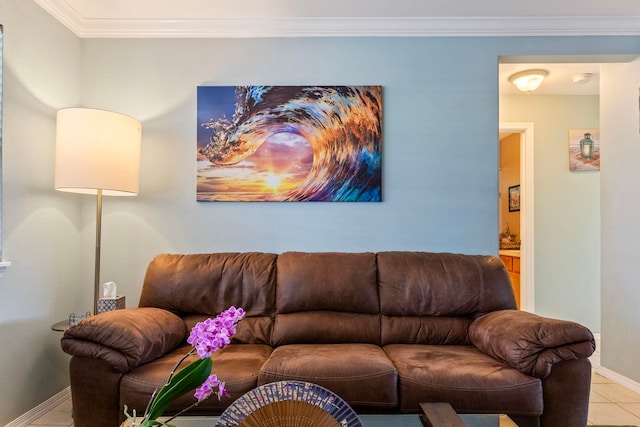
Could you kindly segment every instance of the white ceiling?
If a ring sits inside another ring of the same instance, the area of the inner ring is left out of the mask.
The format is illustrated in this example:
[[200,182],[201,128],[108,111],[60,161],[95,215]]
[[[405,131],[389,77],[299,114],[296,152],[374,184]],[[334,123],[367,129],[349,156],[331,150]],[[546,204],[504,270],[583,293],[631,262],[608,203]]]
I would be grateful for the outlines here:
[[[319,1],[291,0],[33,0],[80,37],[294,37],[343,36],[481,36],[504,35],[511,36],[534,35],[640,35],[640,0],[538,0],[534,2],[519,0],[325,0]],[[508,81],[508,77],[515,72],[531,68],[544,68],[550,73],[539,89],[531,95],[560,94],[598,94],[599,63],[560,64],[556,63],[532,63],[526,64],[506,63],[499,66],[499,86],[501,94],[521,94]],[[581,85],[574,85],[571,80],[574,74],[593,73],[591,82]]]

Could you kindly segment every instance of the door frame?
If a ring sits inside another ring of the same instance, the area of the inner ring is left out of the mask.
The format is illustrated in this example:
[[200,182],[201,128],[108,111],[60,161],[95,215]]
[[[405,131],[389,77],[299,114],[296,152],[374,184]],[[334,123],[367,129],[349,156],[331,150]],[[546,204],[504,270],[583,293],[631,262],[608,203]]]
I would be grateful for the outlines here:
[[514,133],[520,133],[520,228],[521,246],[520,250],[521,266],[520,278],[521,288],[520,292],[521,310],[530,312],[534,312],[535,307],[534,268],[534,153],[534,124],[530,122],[500,122],[499,127],[499,132]]

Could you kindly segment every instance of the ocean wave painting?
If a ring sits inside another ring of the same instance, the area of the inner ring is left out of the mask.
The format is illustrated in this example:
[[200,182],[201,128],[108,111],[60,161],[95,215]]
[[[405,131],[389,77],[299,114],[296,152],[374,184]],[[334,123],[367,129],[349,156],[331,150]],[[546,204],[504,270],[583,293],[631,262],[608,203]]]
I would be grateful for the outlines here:
[[332,201],[375,202],[381,200],[382,171],[382,86],[200,86],[197,90],[198,127],[197,134],[197,201]]

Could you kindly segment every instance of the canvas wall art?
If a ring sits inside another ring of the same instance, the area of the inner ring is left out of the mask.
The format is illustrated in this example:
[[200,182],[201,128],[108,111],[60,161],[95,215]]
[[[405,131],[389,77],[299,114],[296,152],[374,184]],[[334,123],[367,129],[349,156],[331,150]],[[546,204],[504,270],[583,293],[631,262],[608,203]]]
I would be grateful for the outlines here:
[[200,86],[197,90],[197,201],[296,201],[373,202],[382,201],[382,86]]
[[596,171],[600,170],[600,134],[598,129],[582,129],[578,130],[569,130],[569,161],[570,171]]

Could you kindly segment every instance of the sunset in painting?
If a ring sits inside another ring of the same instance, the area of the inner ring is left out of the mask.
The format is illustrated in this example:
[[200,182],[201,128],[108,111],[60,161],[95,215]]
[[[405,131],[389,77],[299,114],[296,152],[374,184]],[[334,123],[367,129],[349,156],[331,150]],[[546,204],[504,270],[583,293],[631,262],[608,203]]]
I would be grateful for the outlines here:
[[197,201],[353,201],[368,202],[381,200],[382,87],[378,86],[200,86],[198,90],[197,173]]
[[278,133],[269,138],[251,155],[239,163],[222,167],[217,167],[206,160],[199,158],[198,165],[198,194],[215,194],[215,200],[236,200],[240,198],[258,201],[267,201],[280,199],[279,194],[295,188],[302,183],[309,173],[313,160],[312,150],[308,143],[301,137],[295,134],[287,133]]

